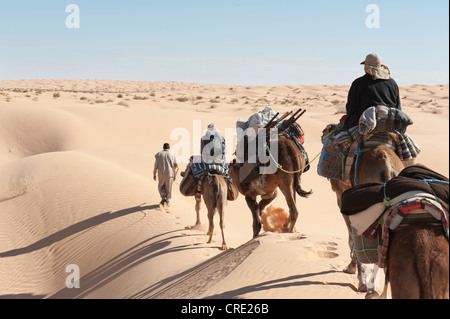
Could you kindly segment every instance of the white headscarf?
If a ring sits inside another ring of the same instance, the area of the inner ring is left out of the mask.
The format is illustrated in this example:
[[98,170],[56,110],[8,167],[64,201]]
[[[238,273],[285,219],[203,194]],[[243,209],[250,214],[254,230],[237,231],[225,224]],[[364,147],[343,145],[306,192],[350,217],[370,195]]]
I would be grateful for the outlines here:
[[389,68],[381,63],[381,58],[379,55],[375,54],[369,54],[366,58],[361,64],[364,64],[364,68],[365,72],[371,75],[374,80],[381,79],[382,79],[386,80],[391,78],[390,72]]

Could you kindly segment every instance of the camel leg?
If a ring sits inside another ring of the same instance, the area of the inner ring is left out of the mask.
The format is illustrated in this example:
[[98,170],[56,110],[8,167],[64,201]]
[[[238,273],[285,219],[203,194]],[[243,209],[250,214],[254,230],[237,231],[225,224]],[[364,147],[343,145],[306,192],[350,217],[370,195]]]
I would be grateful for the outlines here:
[[211,243],[212,242],[212,238],[214,230],[214,210],[208,208],[208,212],[209,228],[207,234],[208,236],[209,234],[209,239],[207,243]]
[[350,222],[348,216],[343,215],[345,223],[347,227],[349,236],[348,241],[349,247],[351,251],[352,255],[350,256],[352,257],[351,261],[348,265],[343,271],[346,273],[350,274],[354,274],[357,272],[358,281],[359,281],[358,287],[358,291],[361,292],[366,292],[367,290],[367,281],[365,271],[362,265],[357,259],[355,254],[353,251],[353,239],[351,235],[351,231]]
[[389,284],[388,273],[385,268],[385,279],[383,292],[381,294],[378,299],[387,299],[388,297],[388,290]]
[[255,238],[259,233],[261,229],[261,225],[260,216],[259,206],[256,201],[256,197],[254,196],[246,195],[245,197],[247,204],[250,209],[252,213],[253,219],[253,238]]
[[221,250],[226,250],[228,249],[227,245],[225,241],[224,230],[224,213],[222,204],[219,204],[218,210],[220,219],[219,225],[220,225],[222,237],[222,245],[220,249]]
[[377,276],[379,269],[378,265],[374,264],[372,264],[370,268],[372,268],[371,271],[370,275],[367,281],[367,292],[365,298],[368,299],[374,299],[378,297],[379,295],[377,291],[376,292],[377,284]]
[[190,225],[185,227],[187,229],[200,229],[201,223],[200,219],[200,215],[201,201],[200,201],[196,199],[195,207],[196,215],[196,221],[195,225],[191,226]]
[[197,226],[197,227],[201,225],[200,216],[201,201],[200,200],[196,200],[195,208],[196,212],[196,221],[195,226]]
[[259,210],[260,216],[261,216],[264,210],[277,196],[277,190],[275,190],[272,194],[264,196],[259,203]]
[[352,251],[353,245],[353,240],[351,234],[350,224],[348,216],[344,215],[342,215],[343,217],[348,230],[348,244],[350,249],[352,253],[351,257],[352,257],[351,261],[348,265],[343,271],[346,273],[351,274],[355,274],[356,272],[357,265],[357,261],[356,257]]
[[[287,204],[289,208],[290,218],[289,217],[290,223],[290,227],[288,231],[292,233],[295,226],[296,221],[298,217],[298,211],[295,203],[293,191],[293,187],[290,187],[288,183],[286,182],[279,185],[279,186],[287,202]],[[290,185],[291,183],[292,185],[292,179],[291,181]]]
[[[332,190],[336,193],[337,203],[337,204],[340,210],[341,207],[341,199],[343,191],[343,187],[342,183],[334,180],[330,180],[331,186],[332,186]],[[356,257],[352,252],[352,258],[350,262],[347,267],[345,267],[343,271],[348,274],[355,274],[358,266],[358,269],[361,269],[360,265],[357,265],[357,261]],[[350,224],[349,219],[346,215],[342,215],[343,217],[348,230],[348,244],[351,251],[352,251],[353,241],[351,234]]]
[[[352,250],[353,246],[353,239],[351,235],[351,230],[349,218],[345,215],[342,215],[346,224],[348,232],[348,243],[351,253],[352,251],[351,259],[350,263],[343,269],[343,273],[354,274],[358,271],[358,278],[359,282],[358,289],[359,292],[363,292],[367,291],[366,278],[365,272],[363,267],[361,263],[357,259],[355,254]],[[341,199],[344,188],[343,183],[335,180],[330,180],[332,189],[336,194],[337,198],[337,203],[340,210],[341,207]]]

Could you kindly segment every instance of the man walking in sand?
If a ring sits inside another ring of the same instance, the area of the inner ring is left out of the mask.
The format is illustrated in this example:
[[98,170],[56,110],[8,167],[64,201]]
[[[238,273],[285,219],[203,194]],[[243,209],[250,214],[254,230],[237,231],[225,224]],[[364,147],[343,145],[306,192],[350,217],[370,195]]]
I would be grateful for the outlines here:
[[158,188],[161,198],[160,205],[170,207],[170,201],[172,197],[172,187],[179,169],[178,166],[175,155],[170,152],[170,147],[169,143],[164,143],[162,151],[158,152],[155,156],[155,161],[153,173],[153,178],[156,182],[157,173],[158,175]]

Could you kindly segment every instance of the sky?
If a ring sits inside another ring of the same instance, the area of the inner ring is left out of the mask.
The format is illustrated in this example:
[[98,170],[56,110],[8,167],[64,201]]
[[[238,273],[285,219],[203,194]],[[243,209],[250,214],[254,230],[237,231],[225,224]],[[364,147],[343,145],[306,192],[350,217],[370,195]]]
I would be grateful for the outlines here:
[[[0,0],[0,80],[25,79],[97,79],[147,81],[168,81],[239,85],[350,85],[353,80],[364,73],[360,63],[368,53],[378,53],[399,85],[426,84],[449,84],[449,0],[443,0],[314,0],[121,0]],[[69,28],[76,22],[73,11],[65,12],[69,4],[75,4],[79,9],[79,27]]]

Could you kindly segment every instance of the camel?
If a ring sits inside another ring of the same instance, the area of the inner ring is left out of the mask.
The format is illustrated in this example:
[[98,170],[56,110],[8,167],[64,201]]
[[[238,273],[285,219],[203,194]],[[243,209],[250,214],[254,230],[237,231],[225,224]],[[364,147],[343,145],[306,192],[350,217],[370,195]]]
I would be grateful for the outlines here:
[[[216,175],[214,171],[209,171],[202,179],[201,188],[201,192],[203,199],[208,211],[209,228],[207,234],[209,235],[209,239],[207,243],[211,243],[214,229],[214,216],[217,210],[219,214],[220,220],[220,226],[222,234],[222,243],[221,250],[227,250],[228,248],[225,241],[224,232],[224,209],[227,203],[227,190],[228,192],[226,177],[217,173]],[[190,171],[190,167],[188,167],[185,172],[182,173],[183,178],[180,184],[180,192],[185,196],[194,196],[197,190],[197,183],[192,175]],[[201,200],[196,198],[195,211],[196,209],[196,225],[187,227],[188,228],[198,229],[201,225],[200,218],[200,214]]]
[[[261,228],[261,216],[266,206],[270,204],[277,196],[277,189],[279,188],[285,197],[289,210],[289,232],[293,232],[294,227],[299,214],[296,205],[296,193],[303,197],[308,197],[313,191],[305,192],[300,185],[300,178],[302,171],[305,167],[306,163],[305,157],[296,145],[294,141],[284,136],[278,136],[278,164],[280,165],[274,174],[258,175],[265,178],[265,186],[258,185],[259,178],[250,182],[241,183],[239,179],[239,174],[240,164],[234,159],[230,166],[230,176],[234,185],[245,198],[247,204],[251,211],[253,219],[253,237],[259,236]],[[257,196],[261,196],[261,200],[257,202]]]
[[[384,145],[379,145],[367,151],[362,153],[358,160],[357,172],[358,180],[360,184],[375,182],[384,183],[396,176],[405,168],[405,164],[392,149]],[[376,293],[370,281],[366,284],[365,272],[361,264],[356,258],[356,256],[352,256],[352,260],[344,270],[345,273],[354,274],[358,271],[358,277],[359,283],[358,292],[368,291],[367,298],[372,298]],[[342,194],[345,190],[345,184],[341,181],[330,179],[332,189],[336,194],[338,207],[341,208],[341,200]],[[348,243],[351,250],[353,243],[351,233],[350,223],[348,216],[342,215],[348,229],[349,238]],[[336,128],[337,124],[329,124],[323,131],[323,135],[328,135]],[[352,165],[350,177],[351,187],[355,186],[354,178],[355,172],[355,164]],[[366,287],[369,283],[370,287]],[[375,274],[378,269],[375,269]]]
[[390,235],[388,256],[387,271],[388,278],[391,286],[391,294],[393,299],[449,299],[449,244],[441,225],[432,225],[429,223],[415,223],[392,231]]
[[219,250],[226,250],[228,249],[227,245],[225,241],[224,230],[224,210],[227,203],[227,182],[224,176],[212,174],[208,174],[203,181],[202,186],[202,191],[203,199],[208,211],[209,228],[208,231],[209,239],[207,243],[211,243],[214,229],[214,216],[217,210],[220,219],[219,224],[221,230],[222,238],[222,245]]

